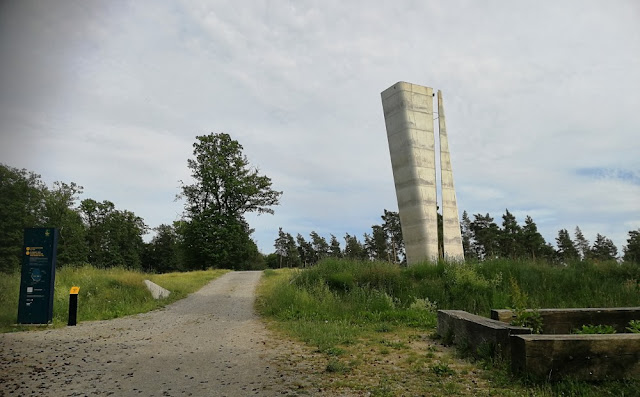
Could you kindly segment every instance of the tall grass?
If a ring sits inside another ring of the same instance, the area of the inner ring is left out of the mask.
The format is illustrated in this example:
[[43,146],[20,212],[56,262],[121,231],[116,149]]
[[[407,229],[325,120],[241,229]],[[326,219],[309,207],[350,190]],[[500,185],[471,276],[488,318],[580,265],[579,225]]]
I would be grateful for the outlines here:
[[423,264],[405,268],[381,262],[358,262],[332,259],[323,262],[312,268],[293,276],[292,284],[311,294],[322,287],[338,296],[343,305],[352,305],[353,297],[365,290],[369,294],[387,294],[396,304],[396,308],[405,308],[417,299],[424,298],[436,303],[439,309],[455,309],[466,310],[477,314],[488,315],[491,309],[514,307],[513,282],[527,295],[529,306],[538,308],[640,306],[640,266],[628,264],[581,262],[567,266],[556,266],[541,262],[497,260],[476,264]]
[[[360,340],[376,340],[376,336],[394,329],[421,329],[430,333],[436,325],[436,309],[460,309],[487,316],[491,309],[510,308],[525,305],[531,308],[594,307],[640,306],[640,266],[627,264],[585,262],[562,266],[532,261],[495,260],[477,264],[423,264],[405,268],[385,263],[328,259],[307,270],[267,270],[260,287],[257,308],[264,315],[274,320],[275,325],[291,335],[313,346],[330,357],[348,350],[351,357],[360,355],[356,347]],[[508,371],[496,369],[491,380],[494,384],[505,382],[504,387],[513,388],[524,395],[637,395],[640,382],[605,382],[597,386],[588,383],[566,381],[553,384],[530,385],[516,381],[508,375]]]
[[[65,267],[57,271],[55,279],[53,325],[58,326],[66,325],[68,318],[69,291],[72,286],[80,286],[78,300],[78,321],[103,320],[149,311],[180,299],[197,290],[213,279],[227,272],[227,270],[219,270],[197,271],[185,273],[149,274],[121,268],[100,269],[88,265],[79,267]],[[27,327],[14,327],[17,317],[20,281],[20,273],[17,272],[0,277],[0,332],[25,329]],[[168,299],[154,300],[143,282],[146,278],[172,292]]]

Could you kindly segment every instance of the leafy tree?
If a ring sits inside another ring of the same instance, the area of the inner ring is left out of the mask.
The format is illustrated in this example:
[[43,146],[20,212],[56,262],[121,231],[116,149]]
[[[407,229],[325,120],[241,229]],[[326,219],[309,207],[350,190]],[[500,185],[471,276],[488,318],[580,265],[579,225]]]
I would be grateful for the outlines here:
[[584,260],[589,258],[591,248],[590,247],[589,242],[584,236],[582,232],[578,226],[576,226],[575,231],[575,244],[581,260]]
[[197,141],[193,146],[195,159],[188,159],[188,166],[191,170],[195,183],[188,185],[183,183],[181,196],[187,200],[185,208],[189,217],[204,214],[212,214],[218,217],[229,217],[239,219],[247,212],[267,213],[271,214],[274,212],[270,207],[278,204],[282,193],[271,189],[271,179],[264,175],[260,175],[258,169],[249,167],[249,161],[242,153],[243,146],[224,133],[196,137]]
[[628,232],[629,236],[627,240],[627,245],[623,248],[624,256],[623,258],[625,262],[640,264],[640,228],[637,230],[632,230]]
[[171,225],[162,224],[155,228],[156,234],[153,238],[150,243],[145,245],[145,249],[143,257],[143,267],[148,270],[160,273],[170,272],[183,270],[180,255],[180,241],[175,227]]
[[142,237],[147,232],[147,227],[142,219],[132,212],[125,210],[116,210],[113,203],[106,200],[100,203],[92,199],[84,199],[79,206],[87,228],[88,258],[89,262],[95,266],[100,267],[125,266],[132,268],[141,268],[141,257],[144,245]]
[[60,238],[58,243],[57,258],[58,264],[78,264],[87,262],[88,249],[86,238],[86,232],[79,209],[75,206],[79,196],[82,192],[83,187],[73,183],[67,184],[63,182],[54,182],[53,188],[44,190],[44,197],[43,222],[46,226],[60,228]]
[[14,168],[0,163],[0,271],[7,272],[19,269],[22,249],[24,228],[37,226],[41,224],[44,207],[44,202],[43,198],[46,187],[40,179],[40,175],[23,169]]
[[271,253],[267,255],[264,257],[266,267],[271,269],[275,269],[279,267],[280,267],[279,258],[279,256],[275,253]]
[[277,205],[282,192],[271,189],[271,179],[264,175],[260,175],[258,170],[250,167],[248,159],[242,153],[242,146],[225,133],[197,136],[194,145],[194,159],[189,159],[188,163],[194,183],[188,184],[182,183],[182,193],[178,196],[185,199],[185,222],[181,230],[184,242],[189,248],[190,255],[186,257],[189,267],[223,267],[242,268],[251,267],[250,258],[261,258],[253,241],[249,237],[252,231],[243,217],[247,212],[273,213],[271,206]]
[[567,229],[562,229],[558,231],[558,236],[556,239],[558,256],[560,260],[566,263],[579,259],[579,253],[570,237]]
[[615,260],[617,256],[617,249],[613,242],[609,239],[602,235],[598,233],[595,241],[591,250],[591,257],[596,260],[604,261],[611,260]]
[[341,258],[344,256],[343,255],[340,244],[335,235],[331,234],[329,251],[329,255],[332,257],[337,258]]
[[520,240],[521,228],[518,224],[515,216],[506,209],[506,211],[502,218],[503,218],[502,228],[499,239],[499,245],[500,255],[505,258],[509,258],[513,259],[522,256],[523,251],[521,247]]
[[255,242],[250,238],[248,225],[244,220],[228,217],[211,215],[196,217],[188,221],[183,220],[177,230],[182,242],[181,250],[184,258],[184,268],[191,270],[202,270],[212,267],[216,268],[247,269],[254,268],[254,262],[260,255]]

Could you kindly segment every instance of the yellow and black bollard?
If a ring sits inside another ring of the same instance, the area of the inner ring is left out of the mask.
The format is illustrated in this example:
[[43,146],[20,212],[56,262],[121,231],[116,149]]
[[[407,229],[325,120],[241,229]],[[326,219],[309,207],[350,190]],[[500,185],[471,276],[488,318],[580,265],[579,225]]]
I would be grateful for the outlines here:
[[73,286],[70,291],[69,305],[69,309],[68,326],[75,326],[77,322],[77,315],[78,299],[79,287]]

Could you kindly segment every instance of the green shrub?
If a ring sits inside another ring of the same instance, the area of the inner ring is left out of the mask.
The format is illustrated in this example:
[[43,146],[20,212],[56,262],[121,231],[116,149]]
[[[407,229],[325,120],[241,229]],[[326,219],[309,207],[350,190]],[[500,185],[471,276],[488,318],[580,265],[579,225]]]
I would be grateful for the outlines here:
[[331,358],[333,359],[330,359],[326,367],[326,372],[335,373],[345,373],[350,371],[350,367],[346,364],[335,358]]
[[582,325],[580,329],[576,329],[572,332],[575,334],[612,334],[616,333],[615,327],[608,325]]
[[433,364],[430,368],[431,372],[440,377],[452,376],[456,374],[454,370],[450,368],[448,364],[444,363],[435,363],[437,364]]

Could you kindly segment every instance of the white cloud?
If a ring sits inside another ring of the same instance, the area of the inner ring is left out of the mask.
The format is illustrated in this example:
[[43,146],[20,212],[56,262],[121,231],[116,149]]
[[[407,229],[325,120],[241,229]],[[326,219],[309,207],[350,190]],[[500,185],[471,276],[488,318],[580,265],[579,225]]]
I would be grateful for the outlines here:
[[[181,205],[172,201],[180,180],[189,176],[186,162],[196,135],[225,131],[241,142],[250,160],[285,193],[275,215],[250,218],[260,247],[269,252],[279,226],[292,233],[363,234],[385,209],[397,208],[379,94],[398,79],[431,86],[444,91],[452,160],[461,211],[490,213],[498,220],[507,207],[520,218],[529,213],[551,242],[560,228],[573,229],[578,223],[586,234],[604,233],[621,246],[639,211],[638,186],[627,181],[586,178],[575,173],[580,169],[617,169],[638,172],[640,94],[634,88],[640,86],[640,9],[634,1],[539,3],[401,1],[360,4],[339,1],[269,2],[188,1],[156,2],[153,7],[137,2],[61,2],[53,9],[37,3],[15,2],[0,19],[0,84],[0,161],[41,172],[46,180],[74,181],[85,186],[86,197],[109,200],[140,215],[152,226],[173,221]],[[29,157],[19,150],[26,139],[30,142]]]

